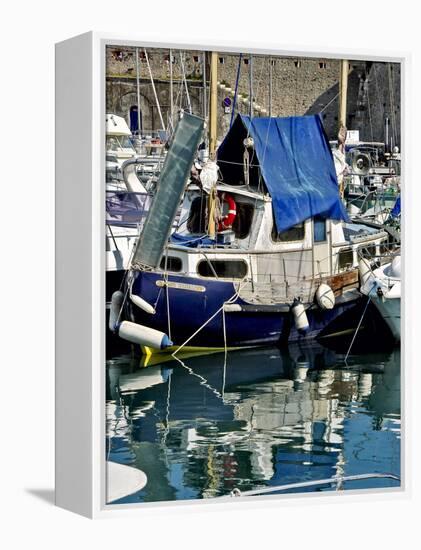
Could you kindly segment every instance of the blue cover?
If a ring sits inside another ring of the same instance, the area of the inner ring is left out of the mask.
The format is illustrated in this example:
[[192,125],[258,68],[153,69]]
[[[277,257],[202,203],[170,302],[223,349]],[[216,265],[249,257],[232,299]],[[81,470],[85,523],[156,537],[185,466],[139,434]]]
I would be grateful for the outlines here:
[[249,134],[254,140],[254,151],[250,151],[250,185],[258,186],[260,174],[272,198],[274,216],[278,232],[282,232],[299,223],[314,216],[339,220],[349,220],[346,211],[340,197],[332,153],[319,115],[296,117],[275,118],[265,117],[252,118],[239,114],[218,150],[218,162],[225,183],[235,185],[244,182],[243,166],[244,140]]
[[401,200],[400,195],[399,195],[391,212],[390,211],[390,216],[394,218],[396,218],[400,216],[401,214]]

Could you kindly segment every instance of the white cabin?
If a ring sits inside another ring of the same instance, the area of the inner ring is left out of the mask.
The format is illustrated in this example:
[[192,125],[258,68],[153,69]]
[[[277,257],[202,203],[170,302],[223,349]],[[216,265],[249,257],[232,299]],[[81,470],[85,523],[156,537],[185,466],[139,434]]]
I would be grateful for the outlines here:
[[231,186],[220,183],[216,186],[219,193],[229,193],[235,200],[237,214],[231,229],[217,233],[216,242],[206,237],[206,218],[207,196],[197,185],[190,185],[185,195],[178,225],[161,263],[161,269],[176,274],[203,279],[242,281],[248,301],[261,295],[266,300],[270,288],[271,300],[278,301],[299,295],[305,300],[313,297],[315,284],[319,285],[321,280],[329,281],[337,275],[352,274],[346,278],[346,286],[358,286],[358,270],[359,252],[372,256],[384,254],[388,246],[388,235],[385,231],[360,224],[346,223],[332,219],[311,218],[281,233],[277,233],[272,210],[272,200],[269,195],[256,192],[244,186]]

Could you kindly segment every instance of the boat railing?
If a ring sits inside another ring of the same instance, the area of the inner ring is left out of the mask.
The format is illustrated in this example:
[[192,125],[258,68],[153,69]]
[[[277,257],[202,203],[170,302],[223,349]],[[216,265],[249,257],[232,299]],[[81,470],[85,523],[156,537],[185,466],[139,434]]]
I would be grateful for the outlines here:
[[146,216],[152,196],[150,193],[133,192],[113,190],[106,190],[106,223],[114,225],[129,224],[135,225],[143,222]]
[[[303,488],[316,487],[324,485],[335,485],[337,491],[342,488],[342,484],[346,482],[359,481],[371,479],[388,479],[399,482],[400,487],[400,477],[391,473],[370,473],[366,474],[362,474],[346,476],[335,476],[330,478],[310,481],[273,486],[267,486],[251,490],[243,491],[235,487],[230,493],[228,497],[240,497],[258,496],[266,494],[275,493]],[[228,498],[226,497],[219,497],[222,498]]]

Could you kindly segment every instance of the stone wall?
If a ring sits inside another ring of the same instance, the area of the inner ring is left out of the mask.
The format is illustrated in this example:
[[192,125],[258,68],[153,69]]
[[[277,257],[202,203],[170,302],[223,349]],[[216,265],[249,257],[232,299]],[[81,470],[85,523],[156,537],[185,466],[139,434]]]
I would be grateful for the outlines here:
[[[340,61],[331,59],[293,58],[243,55],[240,61],[238,54],[218,53],[218,82],[234,89],[239,69],[238,95],[245,99],[250,98],[250,72],[253,80],[253,97],[256,103],[269,113],[270,75],[272,71],[272,116],[285,116],[321,113],[326,131],[330,139],[336,139],[338,120],[338,82]],[[385,117],[390,119],[389,133],[393,138],[393,144],[400,145],[400,68],[399,64],[359,62],[351,62],[348,89],[348,129],[360,129],[360,138],[369,141],[385,141]],[[137,73],[136,50],[128,48],[108,47],[107,52],[107,111],[127,117],[130,107],[137,104],[136,79]],[[189,109],[189,100],[194,114],[204,115],[203,98],[203,52],[172,50],[173,94],[175,109]],[[161,49],[148,49],[147,54],[154,80],[164,122],[167,126],[170,116],[170,51]],[[140,103],[144,130],[154,130],[162,127],[151,83],[145,51],[139,50]],[[221,104],[227,92],[219,90],[218,95],[218,134],[221,139],[229,125],[230,115],[225,113]],[[248,115],[249,107],[240,101],[236,109]],[[207,80],[209,77],[209,54],[205,66]],[[188,97],[183,79],[183,72],[187,81]]]

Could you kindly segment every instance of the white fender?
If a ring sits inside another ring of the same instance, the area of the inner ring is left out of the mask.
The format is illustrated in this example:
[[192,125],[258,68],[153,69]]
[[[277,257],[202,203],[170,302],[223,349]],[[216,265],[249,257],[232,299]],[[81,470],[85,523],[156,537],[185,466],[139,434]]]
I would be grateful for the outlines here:
[[367,284],[372,278],[374,281],[374,276],[371,269],[370,264],[367,259],[361,258],[358,265],[359,270],[361,286],[363,286]]
[[328,310],[333,309],[335,304],[335,298],[334,293],[330,286],[324,283],[322,283],[318,288],[315,295],[317,303],[321,309]]
[[130,294],[130,298],[133,303],[138,307],[146,312],[150,314],[155,314],[156,312],[155,308],[142,298],[134,294]]
[[157,349],[164,349],[173,345],[173,344],[167,335],[160,331],[135,323],[128,321],[123,321],[119,327],[119,336],[123,339],[135,344],[142,346],[151,347]]
[[294,300],[291,310],[297,330],[301,333],[305,334],[309,329],[309,324],[306,312],[303,304],[298,300]]
[[119,291],[116,291],[112,294],[110,307],[109,324],[109,329],[113,332],[115,331],[117,322],[118,322],[118,318],[121,308],[123,302],[124,296],[123,292]]

